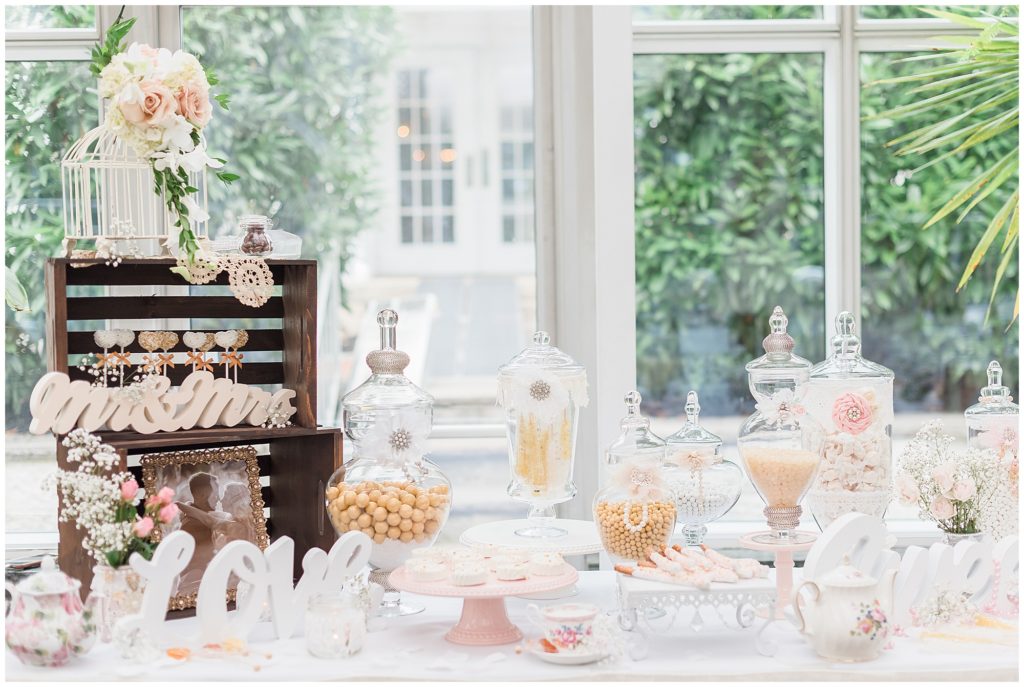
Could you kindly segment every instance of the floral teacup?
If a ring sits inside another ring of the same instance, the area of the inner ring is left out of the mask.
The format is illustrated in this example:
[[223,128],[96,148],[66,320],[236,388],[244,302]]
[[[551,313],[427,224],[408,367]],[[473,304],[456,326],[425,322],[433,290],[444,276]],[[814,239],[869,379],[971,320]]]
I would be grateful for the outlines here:
[[586,654],[593,639],[593,624],[599,610],[595,605],[575,603],[568,603],[548,606],[541,608],[534,604],[527,605],[527,617],[544,632],[545,639],[560,652]]

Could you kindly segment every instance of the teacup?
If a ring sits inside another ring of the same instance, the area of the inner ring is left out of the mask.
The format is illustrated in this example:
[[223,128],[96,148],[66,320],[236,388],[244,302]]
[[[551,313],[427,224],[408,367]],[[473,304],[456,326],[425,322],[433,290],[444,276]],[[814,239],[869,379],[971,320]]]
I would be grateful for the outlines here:
[[599,612],[599,608],[591,604],[568,603],[546,606],[541,608],[534,604],[527,605],[527,617],[544,632],[545,638],[561,652],[586,653],[592,640],[594,620]]

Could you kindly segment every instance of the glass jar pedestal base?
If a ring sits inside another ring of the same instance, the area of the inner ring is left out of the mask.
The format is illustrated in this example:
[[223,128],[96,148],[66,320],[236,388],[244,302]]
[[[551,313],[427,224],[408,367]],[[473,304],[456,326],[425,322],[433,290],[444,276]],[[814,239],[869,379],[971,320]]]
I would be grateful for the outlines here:
[[[784,619],[784,610],[791,600],[793,582],[794,552],[809,550],[818,537],[816,533],[793,530],[790,535],[797,535],[796,539],[802,541],[790,541],[783,543],[776,543],[775,531],[750,533],[739,537],[739,545],[749,550],[770,552],[774,555],[776,584],[775,619]],[[767,537],[768,543],[764,541]]]
[[554,506],[550,505],[545,507],[536,506],[532,507],[527,516],[527,525],[514,531],[517,536],[536,539],[548,539],[564,537],[568,534],[568,530],[555,525],[556,517]]
[[390,584],[389,579],[390,571],[375,569],[369,575],[370,582],[379,584],[384,587],[384,594],[377,612],[377,617],[390,618],[414,615],[424,611],[424,606],[403,601],[400,591]]
[[801,506],[766,506],[763,512],[770,530],[746,535],[753,542],[768,546],[800,546],[813,543],[817,538],[817,534],[808,532],[797,531],[803,510]]

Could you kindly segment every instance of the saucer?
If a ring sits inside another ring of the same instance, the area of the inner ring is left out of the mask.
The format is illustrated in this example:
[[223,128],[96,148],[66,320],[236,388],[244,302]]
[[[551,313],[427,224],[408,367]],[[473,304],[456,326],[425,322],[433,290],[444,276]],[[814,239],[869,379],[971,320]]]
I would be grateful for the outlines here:
[[558,665],[580,665],[592,663],[605,658],[608,654],[598,652],[585,654],[579,653],[550,653],[546,652],[538,646],[532,644],[528,649],[529,653],[547,662]]

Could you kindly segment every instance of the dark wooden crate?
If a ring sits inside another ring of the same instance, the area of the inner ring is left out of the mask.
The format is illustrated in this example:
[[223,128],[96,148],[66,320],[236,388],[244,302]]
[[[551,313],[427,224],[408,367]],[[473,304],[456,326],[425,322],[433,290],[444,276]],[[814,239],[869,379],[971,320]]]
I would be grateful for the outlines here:
[[[218,329],[239,328],[242,318],[278,319],[281,325],[249,330],[250,340],[241,351],[280,351],[281,362],[244,363],[237,381],[250,384],[279,385],[296,391],[294,426],[275,430],[248,426],[196,429],[143,435],[135,432],[100,433],[101,438],[119,451],[122,469],[139,474],[139,467],[129,467],[129,457],[157,452],[244,445],[265,445],[269,448],[259,457],[260,473],[270,479],[262,494],[269,510],[268,529],[271,539],[286,535],[296,540],[295,572],[301,574],[301,558],[310,547],[329,549],[336,537],[324,511],[323,488],[329,477],[342,463],[342,437],[339,429],[318,428],[316,424],[316,261],[306,260],[268,260],[280,293],[258,309],[249,307],[226,295],[203,295],[204,287],[193,287],[190,295],[94,296],[68,296],[68,286],[182,286],[185,280],[169,271],[173,260],[126,260],[119,267],[106,266],[102,260],[73,260],[55,257],[46,264],[48,361],[50,370],[66,372],[74,378],[88,378],[74,366],[82,355],[96,350],[91,331],[70,330],[68,323],[83,320],[173,318],[218,318]],[[93,562],[81,545],[81,534],[73,523],[59,523],[59,567],[83,582],[83,595],[90,588]],[[175,384],[190,371],[182,365],[167,371]],[[66,452],[58,436],[57,466],[67,469]],[[210,286],[226,286],[228,276],[222,273]],[[126,351],[143,352],[136,340]],[[173,351],[189,350],[180,341]]]

